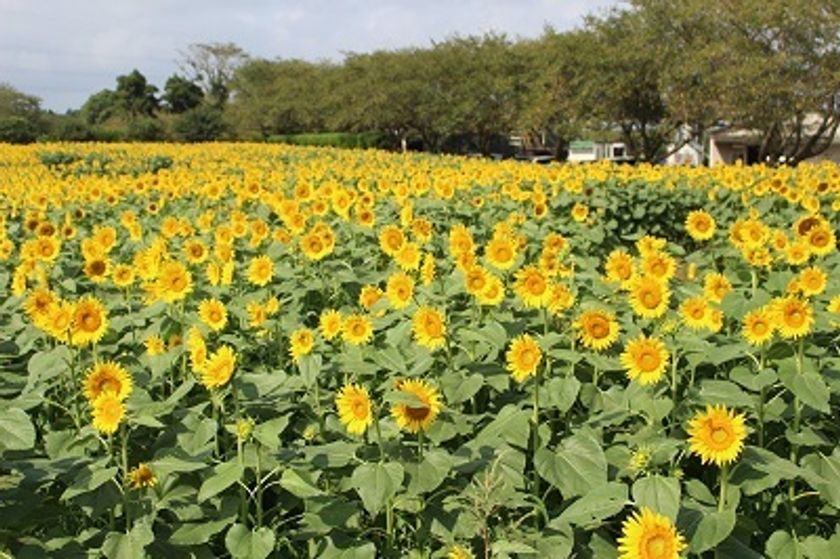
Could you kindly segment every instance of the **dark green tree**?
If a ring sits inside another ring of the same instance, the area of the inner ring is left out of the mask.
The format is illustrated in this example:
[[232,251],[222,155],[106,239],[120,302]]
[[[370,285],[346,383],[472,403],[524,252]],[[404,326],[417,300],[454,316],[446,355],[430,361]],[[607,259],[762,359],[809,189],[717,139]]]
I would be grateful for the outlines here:
[[176,74],[169,77],[164,87],[164,91],[162,98],[171,113],[182,113],[200,105],[204,97],[202,89],[193,82]]
[[116,97],[119,108],[133,119],[144,116],[149,117],[153,116],[158,107],[158,101],[155,95],[158,90],[156,86],[149,84],[143,74],[134,69],[131,73],[117,77]]

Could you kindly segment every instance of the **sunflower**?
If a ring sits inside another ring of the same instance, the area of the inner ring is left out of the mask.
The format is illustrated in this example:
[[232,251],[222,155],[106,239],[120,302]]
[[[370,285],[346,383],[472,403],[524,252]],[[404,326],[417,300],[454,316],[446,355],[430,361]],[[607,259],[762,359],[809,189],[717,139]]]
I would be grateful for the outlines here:
[[761,345],[772,339],[776,326],[773,319],[773,314],[770,309],[760,308],[749,312],[745,315],[743,321],[742,334],[749,344],[757,346]]
[[434,256],[430,253],[426,253],[423,258],[420,274],[423,285],[428,286],[434,281],[436,274],[436,262]]
[[495,306],[501,303],[505,297],[505,287],[503,281],[495,275],[489,274],[486,279],[484,287],[476,296],[479,304],[489,306]]
[[103,304],[96,298],[92,296],[83,296],[75,305],[71,333],[71,341],[73,345],[80,346],[84,346],[97,343],[100,341],[108,327],[108,319],[106,310]]
[[526,308],[539,308],[546,305],[551,294],[548,278],[542,273],[538,267],[529,265],[522,268],[515,273],[515,278],[514,291],[524,303]]
[[516,382],[521,383],[525,381],[528,377],[535,376],[542,357],[542,351],[534,338],[527,334],[523,334],[513,340],[506,354],[507,369]]
[[695,240],[700,241],[704,241],[713,237],[716,229],[716,224],[714,218],[707,212],[703,210],[690,211],[685,220],[686,232]]
[[402,247],[405,241],[405,236],[400,228],[395,225],[387,225],[380,231],[379,238],[380,249],[388,255],[393,257]]
[[195,265],[203,263],[208,258],[209,252],[203,241],[194,238],[186,243],[183,250],[188,262]]
[[134,269],[130,266],[126,264],[119,264],[114,269],[112,273],[112,280],[117,287],[124,288],[130,287],[134,282],[135,276]]
[[670,291],[666,285],[650,276],[641,276],[633,281],[631,285],[629,298],[631,307],[636,314],[645,318],[657,318],[662,316],[667,310],[670,299]]
[[57,340],[63,343],[67,343],[70,339],[70,333],[72,326],[75,310],[74,304],[66,301],[56,301],[50,307],[42,326],[45,331]]
[[223,329],[227,322],[227,311],[224,304],[220,300],[213,298],[203,299],[199,305],[198,312],[200,319],[209,327],[215,331],[219,331]]
[[111,271],[111,267],[109,259],[105,257],[98,257],[92,259],[86,260],[83,270],[85,275],[94,283],[103,283]]
[[32,290],[24,303],[24,310],[30,318],[36,325],[40,325],[44,323],[48,317],[51,309],[58,300],[58,298],[47,286],[42,286]]
[[582,222],[586,220],[590,212],[589,207],[577,201],[574,205],[571,211],[571,215],[574,221],[578,222]]
[[565,284],[558,283],[552,285],[550,291],[547,304],[547,307],[550,312],[555,315],[559,315],[573,306],[575,301],[575,296]]
[[835,295],[830,301],[827,307],[827,311],[836,314],[840,314],[840,295]]
[[144,344],[146,349],[146,353],[151,356],[159,355],[163,353],[166,349],[165,344],[162,338],[158,335],[152,335],[145,339]]
[[418,344],[431,350],[435,350],[443,346],[446,340],[446,326],[443,314],[439,311],[431,307],[425,306],[421,306],[415,313],[412,320],[412,326],[415,339]]
[[449,252],[455,256],[467,253],[473,253],[475,248],[475,244],[471,233],[465,225],[458,223],[449,230],[448,241]]
[[358,302],[364,309],[369,310],[377,303],[384,294],[381,288],[375,285],[368,284],[362,287],[360,291]]
[[405,242],[400,250],[396,254],[394,258],[397,264],[402,270],[409,271],[414,271],[419,269],[421,261],[421,253],[420,248],[415,242]]
[[483,267],[479,265],[473,265],[464,271],[465,290],[472,295],[478,295],[485,287],[488,280],[489,272]]
[[396,272],[389,277],[387,283],[385,292],[388,299],[393,308],[398,309],[402,309],[408,306],[411,302],[414,290],[414,280],[408,275],[402,272]]
[[634,267],[633,260],[629,253],[621,249],[616,249],[610,252],[604,265],[605,275],[605,279],[609,282],[618,283],[623,285],[631,279],[634,273]]
[[517,255],[517,246],[513,240],[507,236],[495,236],[488,244],[485,249],[485,257],[490,264],[499,270],[507,270],[512,267]]
[[579,315],[574,324],[575,327],[578,331],[578,336],[585,347],[600,351],[606,349],[614,343],[618,338],[621,329],[615,319],[614,314],[608,311],[596,309],[585,311]]
[[178,261],[171,261],[161,265],[160,274],[156,284],[158,296],[165,301],[170,303],[184,299],[192,290],[192,275],[187,269],[185,265]]
[[796,339],[809,333],[813,324],[814,320],[813,310],[808,302],[789,295],[788,297],[778,298],[771,302],[776,320],[777,327],[782,337]]
[[669,354],[664,343],[660,340],[642,335],[627,343],[620,359],[629,379],[637,379],[641,385],[647,385],[654,384],[662,378],[668,362]]
[[121,401],[126,399],[132,391],[133,387],[132,377],[124,367],[117,363],[112,361],[102,361],[94,364],[92,368],[88,371],[84,383],[84,394],[88,401],[92,403],[105,392],[111,392]]
[[341,332],[342,324],[342,315],[338,310],[332,309],[325,309],[321,314],[319,318],[319,330],[323,338],[328,341],[332,340],[338,336]]
[[643,255],[640,267],[640,274],[664,283],[669,281],[674,277],[677,268],[676,261],[670,256],[662,252],[657,251],[653,251]]
[[268,256],[262,255],[252,259],[249,265],[247,275],[248,281],[252,284],[261,287],[263,287],[271,281],[273,274],[273,263]]
[[827,273],[817,266],[811,266],[801,271],[798,277],[800,291],[806,296],[813,296],[821,294],[825,290],[827,282]]
[[362,345],[367,343],[371,340],[373,333],[373,326],[371,320],[366,316],[358,314],[351,314],[346,318],[342,327],[342,337],[344,341],[354,345]]
[[129,472],[127,477],[129,485],[134,489],[138,489],[154,487],[158,482],[158,480],[151,469],[147,464],[141,463]]
[[350,434],[357,435],[363,434],[373,421],[373,407],[367,391],[365,388],[355,384],[345,384],[337,394],[335,402],[340,420]]
[[714,463],[718,466],[726,465],[734,461],[742,450],[747,433],[745,425],[745,416],[741,414],[736,414],[722,405],[718,406],[707,405],[705,412],[698,412],[689,423],[688,433],[690,437],[690,451],[700,457],[703,464]]
[[471,551],[467,548],[457,544],[455,544],[450,547],[446,557],[446,559],[474,559],[474,556]]
[[683,537],[677,531],[675,526],[670,519],[663,515],[654,512],[646,507],[642,507],[640,510],[625,520],[622,526],[622,534],[618,541],[619,559],[678,559],[681,553],[687,546]]
[[706,298],[713,302],[720,303],[728,293],[732,290],[732,286],[728,279],[723,274],[715,272],[704,275],[704,294]]
[[92,403],[93,426],[99,431],[104,434],[110,435],[115,433],[125,416],[126,410],[124,403],[114,392],[107,391],[98,396]]
[[679,309],[682,320],[688,327],[697,330],[706,328],[708,323],[708,317],[710,310],[709,306],[704,296],[699,296],[685,299],[681,304]]
[[225,345],[208,357],[206,362],[201,369],[201,382],[206,388],[211,389],[221,387],[228,383],[234,371],[236,363],[236,354],[232,348]]
[[826,225],[821,225],[810,230],[807,236],[807,242],[812,253],[818,256],[825,256],[831,253],[836,246],[836,235],[830,226]]
[[290,347],[289,351],[292,358],[295,362],[299,362],[300,358],[310,353],[314,346],[314,336],[311,330],[307,328],[302,328],[294,331],[290,336]]
[[392,406],[391,413],[400,429],[415,433],[427,430],[435,420],[442,408],[441,397],[436,388],[424,380],[414,379],[399,380],[395,389],[409,397],[413,396],[417,401],[411,404],[397,404]]

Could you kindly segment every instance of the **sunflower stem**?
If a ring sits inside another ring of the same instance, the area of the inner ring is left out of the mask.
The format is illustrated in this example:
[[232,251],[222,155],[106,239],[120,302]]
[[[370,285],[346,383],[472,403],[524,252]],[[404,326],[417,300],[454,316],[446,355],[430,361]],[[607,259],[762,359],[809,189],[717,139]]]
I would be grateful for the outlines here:
[[[758,433],[759,447],[764,448],[765,436],[765,428],[764,424],[766,391],[766,386],[762,386],[760,390],[758,406]],[[758,373],[762,372],[764,368],[765,354],[763,348],[760,353],[758,364]]]
[[[127,485],[129,476],[128,463],[128,438],[129,436],[125,421],[120,424],[121,446],[121,460],[123,483]],[[123,512],[125,519],[125,532],[128,534],[131,528],[131,521],[129,509],[129,493],[125,486],[122,493],[123,501]]]
[[678,402],[677,397],[678,384],[677,371],[680,355],[676,350],[671,358],[671,384],[672,406],[671,414],[675,414]]
[[424,455],[424,432],[421,428],[418,432],[418,461],[422,462]]
[[718,511],[721,512],[725,510],[726,503],[727,499],[728,479],[728,464],[722,464],[720,470],[720,492],[718,504]]
[[71,378],[70,397],[73,403],[74,422],[77,428],[77,432],[81,432],[81,415],[78,396],[79,386],[77,379],[76,363],[79,352],[71,348],[70,350],[71,354],[70,365]]
[[231,383],[231,390],[234,406],[234,415],[236,423],[236,432],[237,460],[242,472],[243,479],[239,486],[240,512],[240,522],[247,527],[248,510],[248,506],[245,487],[244,470],[244,457],[243,446],[244,440],[240,433],[241,411],[238,395],[236,388],[235,383]]
[[[539,417],[540,403],[539,399],[540,369],[538,366],[535,377],[533,403],[532,430],[532,449],[531,456],[535,456],[540,446],[539,431]],[[532,472],[533,478],[532,485],[533,493],[538,499],[540,496],[540,486],[539,475],[535,465]]]
[[380,463],[384,463],[385,459],[385,455],[384,448],[382,440],[381,431],[379,422],[378,413],[374,413],[374,420],[377,442],[379,448],[380,458]]

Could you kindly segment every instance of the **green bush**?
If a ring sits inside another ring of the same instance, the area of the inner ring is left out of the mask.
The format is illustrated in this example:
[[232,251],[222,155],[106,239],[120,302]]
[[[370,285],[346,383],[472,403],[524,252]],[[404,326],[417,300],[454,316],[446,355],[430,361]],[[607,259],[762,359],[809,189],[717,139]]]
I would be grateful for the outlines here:
[[4,142],[20,144],[33,142],[37,138],[38,130],[34,123],[24,117],[14,116],[0,118],[0,142]]
[[190,142],[212,141],[220,138],[226,133],[226,127],[222,117],[222,113],[219,109],[212,107],[199,106],[185,112],[176,119],[174,125],[174,129],[176,136],[179,140]]
[[331,147],[348,148],[358,148],[365,149],[369,148],[382,147],[383,143],[382,136],[376,132],[356,133],[349,133],[332,132],[328,133],[311,133],[280,135],[273,135],[268,138],[268,142],[305,146]]
[[129,124],[127,130],[128,139],[142,141],[158,141],[165,138],[165,133],[164,128],[161,122],[154,118],[143,118],[134,121]]

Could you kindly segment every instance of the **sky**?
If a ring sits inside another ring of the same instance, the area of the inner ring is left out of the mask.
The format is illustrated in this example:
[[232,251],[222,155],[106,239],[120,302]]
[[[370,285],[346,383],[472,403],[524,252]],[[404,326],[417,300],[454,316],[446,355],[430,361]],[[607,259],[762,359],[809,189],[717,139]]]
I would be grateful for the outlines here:
[[511,37],[538,37],[547,24],[561,31],[581,25],[583,16],[620,3],[615,0],[159,0],[0,0],[0,80],[41,99],[43,108],[59,112],[80,107],[91,94],[105,88],[114,89],[116,76],[137,69],[161,89],[169,75],[178,72],[179,53],[192,43],[235,42],[253,57],[340,61],[345,53],[430,45],[432,40],[442,40],[454,34],[478,34],[488,31],[504,32]]

